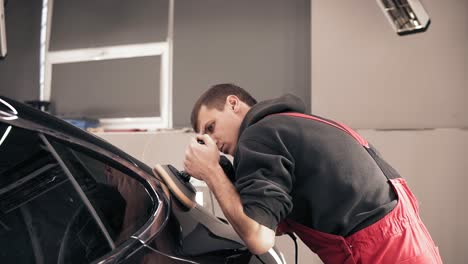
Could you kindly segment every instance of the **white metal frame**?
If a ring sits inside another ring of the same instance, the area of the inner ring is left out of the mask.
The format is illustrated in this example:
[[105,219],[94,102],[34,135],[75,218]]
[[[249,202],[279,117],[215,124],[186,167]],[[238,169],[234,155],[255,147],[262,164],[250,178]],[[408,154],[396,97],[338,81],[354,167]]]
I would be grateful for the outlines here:
[[5,57],[7,53],[7,49],[6,32],[5,18],[4,9],[4,0],[0,0],[0,58]]
[[147,129],[172,128],[172,65],[174,4],[174,0],[169,0],[168,29],[168,34],[166,42],[157,42],[141,44],[123,45],[81,49],[54,51],[48,51],[53,0],[43,0],[43,7],[41,37],[41,57],[40,100],[50,101],[51,90],[52,70],[53,65],[67,63],[130,58],[154,56],[161,56],[160,87],[160,117],[143,117],[105,118],[99,120],[102,127],[106,129]]

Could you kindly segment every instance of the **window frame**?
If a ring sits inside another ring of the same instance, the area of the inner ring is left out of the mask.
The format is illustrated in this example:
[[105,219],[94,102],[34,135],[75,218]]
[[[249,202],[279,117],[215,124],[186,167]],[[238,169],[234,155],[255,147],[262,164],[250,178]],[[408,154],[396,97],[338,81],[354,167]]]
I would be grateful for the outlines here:
[[[125,167],[127,171],[131,173],[130,177],[141,183],[143,187],[152,200],[153,204],[153,209],[149,215],[145,223],[141,226],[129,237],[116,246],[109,252],[94,261],[98,263],[104,263],[108,260],[114,259],[126,255],[129,248],[135,247],[135,245],[144,246],[158,235],[165,227],[170,216],[171,207],[169,195],[156,178],[147,170],[143,168],[127,154],[119,152],[117,148],[114,150],[105,146],[107,143],[101,140],[102,146],[97,142],[79,138],[53,130],[47,128],[33,122],[20,118],[13,120],[0,119],[0,123],[8,127],[23,129],[30,131],[38,136],[39,138],[43,137],[49,141],[57,141],[63,143],[66,147],[79,150],[87,154],[92,153],[93,158],[99,157],[98,160],[110,163],[117,169]],[[61,165],[61,170],[65,172]],[[107,230],[105,226],[103,230]],[[55,160],[59,161],[54,157]]]
[[49,51],[49,46],[53,5],[53,0],[43,0],[41,27],[40,64],[40,101],[50,101],[52,76],[52,69],[54,65],[66,63],[83,62],[89,62],[103,60],[109,60],[155,56],[161,56],[159,93],[160,103],[160,116],[144,117],[99,118],[100,126],[105,129],[134,129],[155,130],[173,127],[173,87],[173,38],[174,16],[174,0],[169,0],[168,17],[168,24],[167,39],[163,42],[141,43],[126,45],[116,45],[90,48]]
[[[70,138],[61,134],[54,134],[44,131],[40,134],[44,134],[48,140],[57,141],[62,143],[67,147],[74,149],[75,148],[85,153],[93,152],[93,158],[99,156],[98,160],[102,161],[103,159],[110,163],[113,163],[115,168],[124,167],[129,171],[131,171],[133,175],[129,176],[142,184],[144,188],[152,199],[156,209],[152,211],[148,219],[144,225],[137,230],[131,238],[136,239],[141,242],[146,242],[152,238],[161,230],[169,217],[170,205],[167,195],[156,178],[141,168],[136,164],[122,157],[118,154],[103,148],[95,144],[78,139]],[[154,223],[159,223],[158,228],[154,228]],[[117,249],[122,246],[117,246]]]

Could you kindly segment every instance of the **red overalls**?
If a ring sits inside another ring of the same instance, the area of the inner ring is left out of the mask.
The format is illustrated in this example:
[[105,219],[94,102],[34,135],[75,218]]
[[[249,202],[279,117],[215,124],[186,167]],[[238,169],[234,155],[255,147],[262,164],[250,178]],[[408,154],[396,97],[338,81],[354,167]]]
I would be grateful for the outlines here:
[[362,145],[366,148],[388,179],[398,197],[398,203],[392,211],[375,223],[347,237],[330,234],[315,230],[288,219],[282,221],[277,228],[277,233],[293,232],[300,237],[303,242],[327,264],[352,264],[369,263],[394,264],[398,263],[411,264],[423,264],[442,263],[438,250],[418,214],[418,203],[415,197],[408,187],[406,181],[402,178],[370,148],[366,140],[345,125],[311,116],[297,113],[282,113],[279,115],[288,115],[311,119],[326,123],[344,131],[352,136]]

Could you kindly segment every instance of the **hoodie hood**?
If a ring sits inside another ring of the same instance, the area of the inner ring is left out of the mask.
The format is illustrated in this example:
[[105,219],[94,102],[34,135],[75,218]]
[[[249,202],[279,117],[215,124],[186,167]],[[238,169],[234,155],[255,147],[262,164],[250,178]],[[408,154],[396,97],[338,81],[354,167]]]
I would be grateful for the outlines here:
[[305,113],[305,105],[301,99],[291,94],[287,94],[283,96],[275,99],[263,101],[256,104],[248,111],[242,123],[240,128],[239,137],[245,129],[250,126],[267,116],[273,114],[285,112],[292,112]]

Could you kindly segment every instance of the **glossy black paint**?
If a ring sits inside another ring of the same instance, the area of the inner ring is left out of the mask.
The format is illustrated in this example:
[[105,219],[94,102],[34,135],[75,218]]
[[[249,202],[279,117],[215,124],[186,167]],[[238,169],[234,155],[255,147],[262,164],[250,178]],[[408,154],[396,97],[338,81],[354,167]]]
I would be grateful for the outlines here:
[[[44,134],[50,139],[68,143],[109,158],[133,171],[143,179],[148,192],[153,200],[153,210],[151,219],[136,233],[127,241],[111,252],[98,259],[93,263],[285,263],[278,260],[280,255],[276,248],[273,253],[267,253],[259,257],[252,256],[235,232],[227,223],[210,214],[205,208],[198,206],[188,211],[171,196],[164,184],[155,177],[150,167],[103,140],[60,119],[13,100],[4,97],[0,97],[5,102],[15,109],[17,113],[0,101],[0,122]],[[12,116],[17,116],[17,118],[6,118]]]
[[[44,112],[40,111],[30,106],[2,96],[0,98],[6,101],[18,111],[17,117],[20,119],[14,120],[14,125],[28,129],[39,131],[44,133],[58,136],[62,138],[67,138],[71,140],[78,140],[87,142],[97,147],[113,153],[126,160],[133,163],[140,168],[151,174],[151,170],[148,166],[107,142],[83,130],[78,128],[63,120]],[[4,111],[8,111],[8,108],[3,107]],[[11,123],[5,120],[1,122]]]

